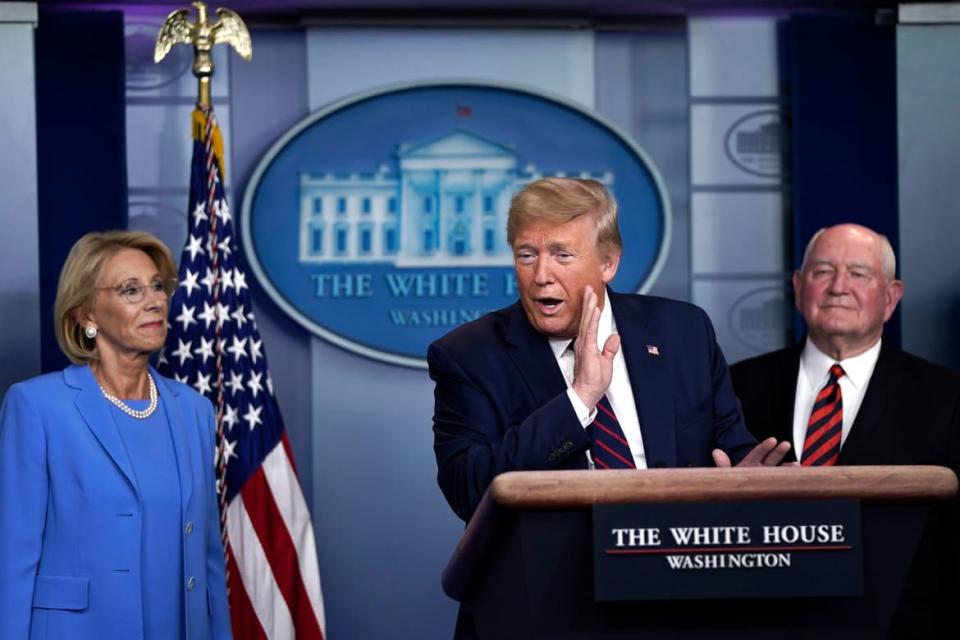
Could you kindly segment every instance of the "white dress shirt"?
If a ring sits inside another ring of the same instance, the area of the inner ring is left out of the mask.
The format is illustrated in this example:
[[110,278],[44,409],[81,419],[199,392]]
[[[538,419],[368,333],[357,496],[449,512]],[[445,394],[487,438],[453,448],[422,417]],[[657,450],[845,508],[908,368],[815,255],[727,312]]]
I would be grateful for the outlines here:
[[[628,443],[637,469],[645,469],[647,465],[636,407],[622,349],[614,356],[612,380],[606,394]],[[573,351],[569,347],[573,339],[550,339],[549,342],[568,387],[567,394],[582,426],[586,428],[592,423],[597,413],[596,407],[587,407],[572,388],[575,359]],[[607,338],[617,332],[608,297],[601,311],[597,335],[598,340],[597,349],[601,350]]]
[[[809,419],[817,395],[829,380],[829,369],[837,361],[820,351],[808,338],[801,355],[796,388],[793,427],[793,443],[799,459],[801,457]],[[881,344],[879,339],[876,344],[863,353],[839,362],[845,373],[839,380],[842,398],[842,421],[841,448],[846,439],[860,407],[878,358]]]

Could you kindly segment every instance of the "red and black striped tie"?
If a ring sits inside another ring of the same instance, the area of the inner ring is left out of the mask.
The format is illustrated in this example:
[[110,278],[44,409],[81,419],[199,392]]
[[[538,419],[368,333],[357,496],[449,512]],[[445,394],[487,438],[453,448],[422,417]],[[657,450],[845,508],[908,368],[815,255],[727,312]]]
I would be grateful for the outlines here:
[[827,466],[836,464],[839,455],[842,429],[842,394],[838,380],[845,374],[840,364],[833,364],[830,369],[830,376],[827,383],[817,395],[808,424],[801,461],[801,466]]
[[597,415],[595,419],[587,429],[593,443],[591,453],[595,466],[600,469],[632,469],[636,468],[633,457],[618,420],[606,396],[603,396],[597,405]]

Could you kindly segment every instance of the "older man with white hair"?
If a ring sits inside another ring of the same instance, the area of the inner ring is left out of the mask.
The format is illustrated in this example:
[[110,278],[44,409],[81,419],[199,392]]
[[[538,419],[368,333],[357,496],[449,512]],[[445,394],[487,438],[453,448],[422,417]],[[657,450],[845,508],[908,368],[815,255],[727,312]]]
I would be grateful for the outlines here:
[[[756,438],[775,437],[795,444],[787,458],[795,454],[802,466],[928,464],[960,469],[960,375],[901,350],[882,337],[884,324],[889,320],[903,294],[904,284],[895,278],[895,254],[887,238],[861,225],[842,224],[819,230],[808,243],[801,268],[793,275],[796,307],[808,325],[805,342],[735,364],[730,371],[748,428]],[[918,553],[891,630],[891,637],[956,637],[956,626],[944,619],[947,603],[956,592],[957,574],[953,534],[945,534],[942,528],[937,535],[928,535]],[[956,508],[945,517],[956,519]]]

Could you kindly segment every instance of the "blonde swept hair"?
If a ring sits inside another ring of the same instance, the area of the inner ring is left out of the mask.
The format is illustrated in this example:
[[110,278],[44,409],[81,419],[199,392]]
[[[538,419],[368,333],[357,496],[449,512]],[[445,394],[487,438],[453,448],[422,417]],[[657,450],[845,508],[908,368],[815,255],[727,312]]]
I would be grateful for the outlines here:
[[551,177],[538,180],[528,185],[513,197],[508,214],[507,227],[507,241],[512,246],[521,228],[533,222],[545,221],[561,224],[583,215],[593,216],[595,223],[597,247],[604,256],[612,252],[622,253],[623,245],[618,225],[618,204],[604,185],[595,180],[563,177]]
[[142,251],[153,261],[164,280],[176,280],[176,268],[171,252],[163,242],[150,233],[139,231],[115,231],[85,233],[72,247],[60,272],[54,309],[54,323],[56,339],[61,350],[73,364],[83,365],[99,358],[95,342],[85,336],[79,319],[80,313],[90,308],[101,272],[105,263],[120,250],[128,248]]

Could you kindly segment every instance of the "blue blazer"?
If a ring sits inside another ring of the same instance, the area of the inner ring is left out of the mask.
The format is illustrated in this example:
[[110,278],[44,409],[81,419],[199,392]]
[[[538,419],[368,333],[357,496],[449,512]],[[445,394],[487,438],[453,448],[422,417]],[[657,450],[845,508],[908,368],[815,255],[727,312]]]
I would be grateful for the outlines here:
[[[585,451],[591,444],[566,394],[566,385],[547,340],[531,326],[519,302],[460,327],[431,345],[428,351],[429,372],[435,383],[434,433],[439,485],[455,513],[468,521],[494,476],[510,470],[586,469]],[[757,443],[747,431],[726,365],[707,314],[692,304],[649,296],[617,294],[607,290],[636,403],[648,467],[713,466],[711,453],[714,448],[724,449],[736,463]]]
[[[89,367],[71,366],[61,372],[43,375],[10,387],[0,411],[0,638],[7,640],[57,638],[85,639],[143,638],[142,603],[160,595],[141,583],[141,512],[137,481],[105,399]],[[187,640],[231,638],[214,474],[214,419],[211,404],[191,388],[152,372],[171,427],[181,494],[181,517],[184,614]]]

